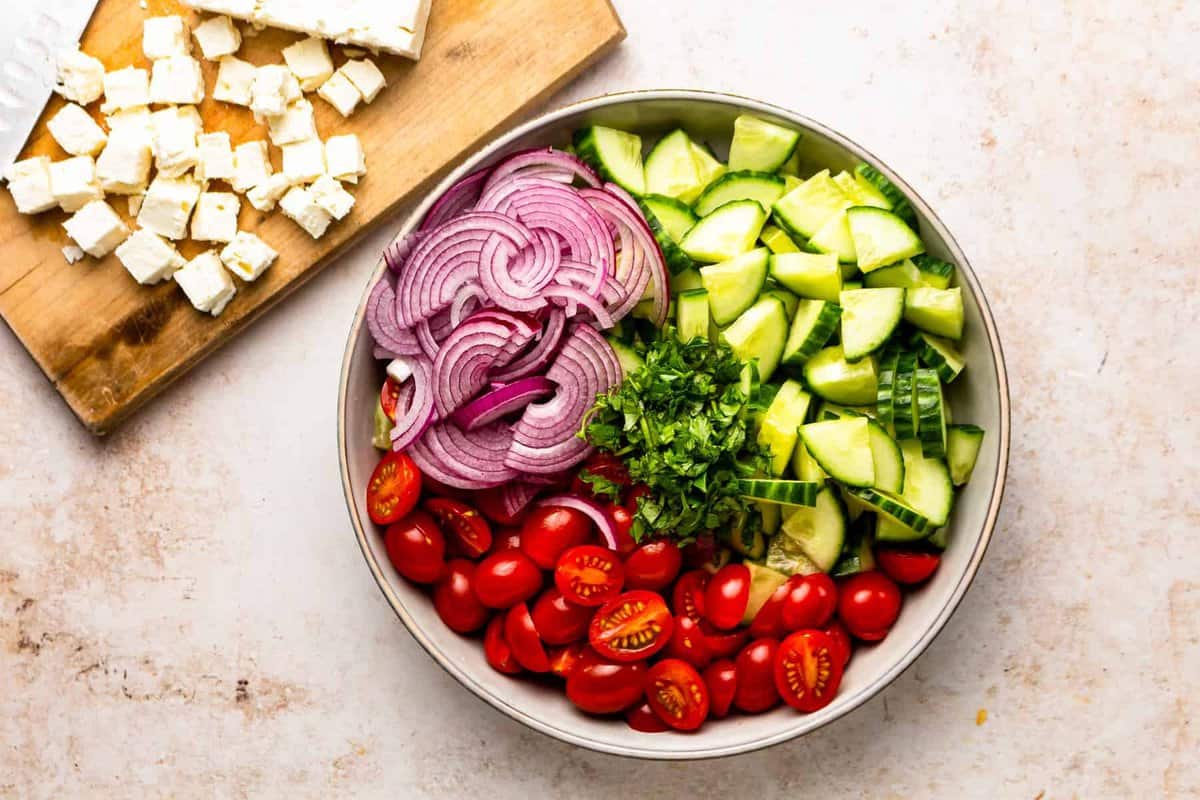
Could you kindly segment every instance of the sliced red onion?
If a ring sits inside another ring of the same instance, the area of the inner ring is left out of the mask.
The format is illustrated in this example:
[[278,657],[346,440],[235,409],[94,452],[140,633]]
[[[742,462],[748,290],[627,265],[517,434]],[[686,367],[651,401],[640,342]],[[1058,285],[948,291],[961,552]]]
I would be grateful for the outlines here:
[[432,425],[408,452],[421,468],[430,472],[436,479],[453,486],[470,489],[497,486],[520,476],[517,472],[503,463],[511,442],[511,429],[503,423],[498,423],[467,433],[450,421]]
[[480,211],[495,211],[513,217],[531,229],[545,229],[561,238],[573,258],[578,261],[599,266],[612,263],[614,258],[612,236],[605,221],[579,191],[571,187],[543,179],[512,178],[492,185],[479,200]]
[[500,500],[503,511],[510,518],[514,518],[528,507],[544,487],[523,481],[505,484],[500,493]]
[[416,324],[415,335],[422,353],[431,361],[435,360],[440,349],[440,345],[433,333],[428,320],[422,320]]
[[463,212],[472,208],[477,201],[488,178],[492,171],[491,168],[485,168],[470,174],[453,185],[440,197],[427,214],[420,227],[420,231],[427,231],[438,227]]
[[394,273],[401,272],[413,250],[426,234],[418,230],[394,239],[384,250],[383,256],[386,264],[390,271]]
[[488,384],[488,370],[508,363],[532,338],[537,329],[527,318],[498,311],[484,310],[472,315],[450,334],[441,345],[433,365],[435,406],[440,417],[446,418]]
[[[485,242],[480,254],[479,279],[485,293],[497,306],[512,311],[529,312],[542,308],[547,302],[539,294],[539,290],[552,276],[552,272],[547,272],[544,277],[531,281],[519,281],[514,274],[514,265],[526,258],[559,258],[558,254],[546,254],[544,246],[535,236],[525,248],[518,248],[511,242],[499,236],[493,236]],[[536,251],[542,251],[545,255],[538,255]],[[527,266],[525,271],[534,271]]]
[[466,316],[483,305],[486,300],[487,296],[482,287],[475,283],[469,283],[463,285],[457,292],[450,308],[449,319],[451,327],[457,327]]
[[549,447],[533,447],[514,441],[506,457],[505,464],[524,474],[527,480],[538,475],[551,475],[560,473],[575,466],[587,458],[594,450],[584,439],[572,438]]
[[[568,303],[578,304],[586,308],[596,320],[602,329],[612,328],[616,322],[601,302],[586,291],[573,286],[561,284],[554,284],[543,288],[543,295],[555,299],[561,299]],[[568,305],[568,316],[572,316],[573,312]]]
[[[606,184],[605,190],[583,189],[579,193],[586,201],[593,205],[601,216],[618,226],[622,258],[614,275],[626,288],[626,298],[622,306],[610,312],[618,320],[641,299],[649,282],[654,288],[654,315],[651,321],[658,326],[665,324],[669,300],[669,280],[662,252],[640,212],[628,194],[613,184]],[[649,272],[643,272],[644,262],[648,262]]]
[[546,377],[528,377],[485,393],[453,413],[451,419],[466,431],[474,430],[524,408],[534,401],[551,394],[556,386]]
[[421,352],[417,339],[410,330],[401,327],[395,316],[395,294],[388,277],[385,273],[376,284],[368,298],[365,315],[368,327],[376,343],[390,352],[405,355],[414,355]]
[[564,507],[573,509],[581,512],[588,516],[596,525],[607,546],[614,551],[618,549],[617,531],[615,522],[603,507],[594,501],[577,495],[563,494],[545,498],[537,502],[537,507]]
[[512,175],[527,177],[536,176],[555,180],[568,184],[577,178],[592,187],[601,187],[601,181],[593,169],[577,157],[569,153],[551,148],[537,148],[523,151],[513,154],[494,167],[484,189],[485,193],[491,185]]
[[561,308],[554,308],[550,311],[537,344],[522,356],[503,368],[492,373],[489,378],[494,381],[509,381],[524,377],[544,370],[553,358],[562,339],[566,326],[566,315]]
[[433,390],[433,367],[429,360],[420,356],[415,356],[408,359],[413,371],[412,377],[401,386],[398,400],[396,422],[390,434],[393,450],[403,450],[424,434],[436,417]]

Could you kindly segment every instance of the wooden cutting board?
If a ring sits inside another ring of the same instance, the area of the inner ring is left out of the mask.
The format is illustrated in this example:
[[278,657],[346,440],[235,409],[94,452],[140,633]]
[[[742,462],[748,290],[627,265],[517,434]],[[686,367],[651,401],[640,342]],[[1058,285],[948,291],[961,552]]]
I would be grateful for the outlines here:
[[[238,282],[238,294],[218,319],[194,310],[174,281],[151,287],[139,286],[113,256],[67,265],[60,249],[69,242],[61,226],[67,215],[58,210],[35,216],[18,215],[7,191],[0,191],[0,313],[81,421],[97,435],[106,432],[328,263],[332,257],[438,178],[446,169],[545,99],[624,38],[624,30],[609,0],[435,0],[422,58],[416,63],[392,55],[375,58],[390,84],[375,101],[344,120],[331,106],[311,94],[321,137],[357,132],[366,151],[368,174],[353,191],[358,203],[352,213],[316,242],[278,211],[263,215],[243,201],[239,227],[255,232],[282,254],[278,262],[253,284]],[[179,13],[194,24],[200,17],[169,0],[151,0],[144,10],[137,0],[102,0],[84,36],[82,48],[113,69],[133,64],[148,67],[141,50],[142,20],[148,16]],[[248,110],[208,98],[200,108],[208,129],[229,131],[234,143],[267,137]],[[271,28],[245,40],[239,56],[256,64],[282,63],[281,48],[301,37]],[[22,157],[45,154],[56,160],[68,157],[48,135],[44,122],[63,105],[57,96],[48,106]],[[210,96],[217,65],[204,61],[206,85]],[[189,258],[205,247],[185,241],[180,250]],[[126,217],[126,199],[109,197],[115,209]],[[345,60],[339,48],[333,47],[335,64]],[[279,168],[278,151],[272,147],[272,159]]]

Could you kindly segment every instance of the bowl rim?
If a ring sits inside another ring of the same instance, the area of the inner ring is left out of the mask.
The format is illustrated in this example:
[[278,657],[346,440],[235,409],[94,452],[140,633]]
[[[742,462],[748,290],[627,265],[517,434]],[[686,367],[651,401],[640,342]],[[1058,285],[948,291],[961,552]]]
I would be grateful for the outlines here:
[[768,735],[737,743],[707,747],[647,749],[639,746],[599,742],[546,722],[485,689],[464,669],[449,659],[411,618],[371,550],[365,528],[356,511],[350,476],[346,419],[350,368],[365,319],[365,309],[370,290],[386,267],[381,257],[358,303],[343,356],[338,395],[338,453],[344,496],[359,547],[381,592],[416,642],[448,673],[479,698],[517,722],[546,735],[597,752],[650,760],[699,760],[730,756],[764,749],[803,736],[853,712],[895,681],[929,646],[940,633],[961,602],[978,571],[996,525],[1004,494],[1010,449],[1010,393],[1004,356],[992,311],[972,267],[953,236],[925,200],[874,154],[834,129],[783,107],[730,93],[690,89],[627,90],[599,95],[546,111],[496,137],[473,152],[439,182],[409,214],[396,235],[406,234],[424,215],[434,200],[467,172],[521,138],[572,114],[637,101],[697,101],[737,106],[785,119],[825,137],[878,169],[907,196],[928,225],[942,238],[959,268],[960,280],[967,284],[978,305],[992,356],[999,397],[999,449],[987,513],[972,555],[951,594],[921,637],[891,666],[846,700],[835,715],[797,715],[795,724]]

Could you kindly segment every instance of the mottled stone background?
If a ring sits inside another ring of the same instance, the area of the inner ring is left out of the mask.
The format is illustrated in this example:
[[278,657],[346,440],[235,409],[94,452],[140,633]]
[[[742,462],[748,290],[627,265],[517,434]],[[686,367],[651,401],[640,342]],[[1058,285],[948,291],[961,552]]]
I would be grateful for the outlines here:
[[182,381],[108,441],[94,440],[79,427],[10,334],[0,340],[0,797],[596,797],[1200,797],[1200,506],[1194,480],[1199,469],[1200,233],[1200,4],[1183,0],[997,0],[817,3],[622,0],[629,41],[557,101],[633,87],[699,87],[734,91],[786,105],[840,129],[885,159],[931,201],[972,259],[996,312],[1009,360],[1015,428],[1007,501],[991,549],[972,590],[943,635],[900,680],[853,715],[809,737],[756,755],[691,765],[637,763],[580,751],[521,728],[460,689],[411,641],[369,578],[346,521],[335,458],[335,379],[351,314],[386,233],[374,236]]

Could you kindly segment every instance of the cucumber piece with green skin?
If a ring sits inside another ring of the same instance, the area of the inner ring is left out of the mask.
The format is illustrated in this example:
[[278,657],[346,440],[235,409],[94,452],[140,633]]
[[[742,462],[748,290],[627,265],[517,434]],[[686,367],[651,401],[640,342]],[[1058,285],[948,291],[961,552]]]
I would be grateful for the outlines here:
[[777,532],[782,522],[781,506],[777,503],[764,501],[755,503],[755,507],[759,514],[761,521],[761,526],[764,533],[769,536]]
[[760,241],[770,249],[774,254],[793,253],[802,252],[796,244],[780,227],[768,224],[763,229],[760,235]]
[[644,359],[634,349],[624,342],[609,338],[608,343],[612,348],[622,370],[622,374],[626,377],[640,369],[644,364]]
[[892,212],[910,224],[914,224],[916,220],[916,215],[914,210],[903,193],[880,172],[868,164],[861,163],[855,167],[855,174],[876,188],[889,201]]
[[792,466],[793,473],[799,480],[821,484],[827,480],[828,476],[811,456],[802,442],[798,442],[793,453]]
[[769,263],[769,274],[774,280],[799,296],[837,303],[842,289],[842,272],[834,255],[797,252],[771,255]]
[[947,524],[954,504],[954,487],[946,461],[940,458],[928,458],[923,455],[920,443],[913,441],[900,442],[905,468],[904,490],[897,497],[931,522],[934,528]]
[[693,140],[691,144],[691,150],[701,181],[702,190],[727,172],[727,167],[716,158],[708,147]]
[[843,277],[854,274],[858,271],[857,260],[857,251],[849,223],[848,215],[844,212],[833,217],[820,228],[808,241],[809,249],[821,253],[827,253],[835,255],[842,266]]
[[913,338],[911,344],[916,348],[920,361],[936,371],[942,382],[948,384],[954,381],[965,367],[965,359],[951,341],[925,333],[918,333]]
[[765,212],[770,212],[773,205],[784,193],[784,179],[769,172],[760,172],[749,170],[728,172],[711,183],[696,200],[693,206],[695,213],[703,217],[729,202],[748,199],[757,201]]
[[904,317],[906,321],[922,330],[945,338],[957,340],[963,336],[964,316],[961,288],[957,287],[943,290],[921,287],[909,290],[906,294]]
[[879,359],[879,375],[876,402],[877,417],[883,425],[888,426],[893,425],[893,399],[895,380],[899,351],[893,347],[888,347]]
[[925,254],[914,256],[911,260],[919,271],[923,282],[932,288],[945,289],[949,288],[954,276],[955,270],[954,265]]
[[877,374],[873,358],[866,358],[854,363],[847,362],[839,344],[823,349],[805,363],[803,372],[806,383],[813,392],[824,399],[850,406],[866,405],[875,401],[877,393]]
[[725,261],[752,250],[766,219],[766,215],[759,204],[751,199],[727,203],[704,217],[689,230],[680,243],[681,249],[694,260],[709,263],[715,263]]
[[[782,384],[762,418],[757,436],[758,442],[764,446],[770,454],[771,475],[782,476],[790,461],[799,437],[799,429],[806,418],[811,401],[811,395],[805,392],[798,381],[788,380]],[[762,499],[776,499],[769,497]]]
[[641,139],[637,135],[604,126],[592,126],[575,131],[573,139],[576,154],[596,169],[603,178],[615,183],[636,196],[646,193]]
[[814,175],[778,199],[773,206],[773,215],[779,226],[795,238],[809,239],[831,220],[852,206],[852,202],[833,181],[827,168]]
[[762,295],[776,297],[784,306],[789,322],[794,318],[799,303],[799,299],[796,295],[775,283],[769,282]]
[[844,353],[848,361],[857,361],[881,349],[899,325],[903,316],[905,288],[879,288],[873,289],[843,290],[838,299],[842,308],[841,323],[841,336]]
[[837,329],[841,314],[841,307],[824,300],[804,299],[799,301],[784,348],[783,362],[788,365],[798,366],[803,364],[823,348]]
[[781,176],[798,178],[800,166],[800,155],[798,147],[788,159],[777,171]]
[[857,257],[858,268],[865,273],[924,252],[924,245],[913,229],[898,216],[889,211],[869,206],[855,206],[846,211],[849,227]]
[[886,210],[891,210],[892,206],[887,197],[872,184],[857,175],[844,171],[834,176],[833,180],[844,193],[858,206],[872,206]]
[[686,132],[677,128],[660,139],[646,156],[644,166],[646,192],[678,199],[685,203],[691,203],[703,192],[702,179],[692,149],[692,141]]
[[843,280],[843,291],[852,291],[864,288],[861,280]]
[[743,114],[735,119],[733,136],[730,148],[729,169],[733,171],[744,170],[756,170],[766,172],[774,172],[786,163],[795,151],[800,138],[799,132],[748,114]]
[[892,405],[892,420],[897,439],[902,440],[914,439],[917,434],[917,424],[915,394],[915,388],[917,365],[917,357],[915,353],[903,352],[898,357],[895,376]]
[[744,562],[750,573],[750,589],[747,604],[742,621],[742,625],[749,625],[774,592],[788,580],[788,575],[764,565],[751,562]]
[[788,332],[787,316],[782,304],[778,299],[769,296],[761,299],[747,310],[722,332],[721,336],[741,361],[746,363],[755,362],[762,382],[769,381],[779,363]]
[[758,248],[723,262],[703,267],[699,270],[703,287],[707,290],[713,321],[720,326],[728,325],[749,308],[758,298],[766,283],[769,263],[769,251],[765,248]]
[[383,410],[381,401],[377,399],[375,403],[373,426],[372,445],[379,450],[387,451],[391,450],[391,444],[390,433],[394,425]]
[[966,484],[970,478],[978,457],[985,434],[984,430],[978,426],[967,424],[949,425],[947,432],[947,461],[952,481],[957,487]]
[[799,542],[785,535],[781,532],[772,537],[768,545],[765,561],[765,566],[789,576],[814,574],[822,571],[804,552]]
[[894,517],[884,514],[879,514],[876,519],[875,538],[877,542],[913,542],[934,535],[921,532],[907,526]]
[[862,519],[865,514],[870,513],[874,513],[872,509],[854,496],[849,493],[849,487],[842,486],[838,484],[834,484],[838,487],[839,496],[846,508],[848,521],[854,523]]
[[673,294],[677,294],[687,291],[703,288],[703,282],[697,269],[689,269],[674,275],[670,276],[670,285]]
[[866,417],[853,417],[806,424],[800,428],[801,439],[809,453],[830,477],[848,486],[869,487],[876,485],[868,421]]
[[[939,526],[901,500],[897,499],[871,488],[849,488],[849,492],[876,512],[881,518],[889,517],[901,527],[912,530],[915,538],[921,538],[932,532]],[[882,541],[877,527],[876,539]]]
[[943,458],[946,453],[946,420],[944,414],[944,401],[941,383],[935,370],[920,367],[916,373],[916,382],[915,386],[918,422],[918,438],[925,458]]
[[801,481],[758,479],[740,479],[739,484],[739,492],[742,497],[758,501],[765,501],[785,506],[808,507],[815,505],[817,495],[821,487],[817,483]]
[[710,321],[708,292],[704,289],[697,289],[679,293],[676,302],[676,332],[679,340],[686,343],[696,338],[708,339]]
[[949,529],[946,527],[937,529],[934,533],[929,535],[926,540],[930,545],[944,551],[948,545]]
[[877,421],[867,418],[869,442],[874,468],[874,488],[898,495],[904,490],[905,470],[902,452],[899,445]]
[[818,492],[814,506],[810,508],[799,508],[786,517],[776,538],[786,538],[794,542],[813,564],[822,572],[828,572],[836,563],[843,549],[848,523],[845,508],[834,487],[827,485]]
[[852,407],[824,400],[818,406],[814,421],[823,421],[859,417],[873,417],[875,410],[870,406],[862,406]]
[[873,537],[874,523],[867,519],[860,518],[850,526],[842,552],[830,575],[835,578],[846,577],[875,569],[876,565],[873,549]]
[[883,288],[888,287],[913,288],[926,285],[923,281],[921,273],[912,259],[906,259],[897,263],[874,270],[864,276],[864,285],[868,288]]
[[[649,227],[662,252],[670,273],[676,274],[691,268],[695,265],[692,260],[678,245],[678,241],[694,223],[696,219],[688,207],[676,199],[660,195],[647,195],[638,200],[639,205]],[[683,230],[677,235],[672,231]]]

